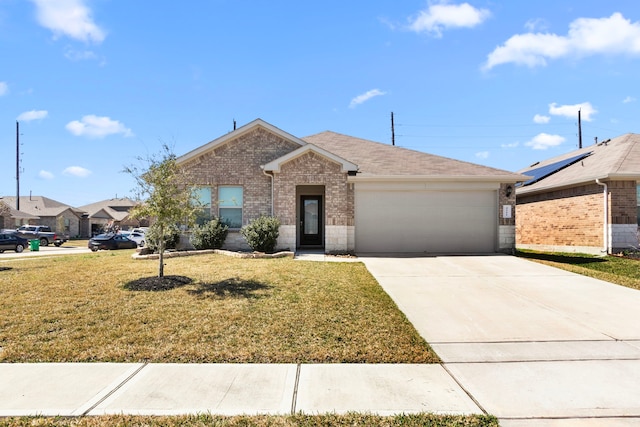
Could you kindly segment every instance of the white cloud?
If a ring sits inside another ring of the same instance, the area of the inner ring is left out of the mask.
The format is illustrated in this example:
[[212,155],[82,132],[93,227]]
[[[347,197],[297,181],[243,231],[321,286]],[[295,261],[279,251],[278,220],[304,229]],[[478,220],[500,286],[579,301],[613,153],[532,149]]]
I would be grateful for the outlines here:
[[475,154],[476,157],[480,159],[487,159],[489,157],[490,153],[487,151],[483,151]]
[[86,5],[84,0],[30,0],[36,5],[36,16],[39,23],[53,32],[55,37],[63,35],[80,41],[101,43],[106,37],[105,31],[98,26],[93,20],[91,10]]
[[63,170],[63,175],[83,178],[89,176],[92,172],[89,170],[79,166],[70,166]]
[[573,21],[569,26],[569,30],[566,36],[547,33],[534,33],[518,34],[511,37],[502,45],[494,49],[488,56],[482,69],[488,70],[498,65],[510,63],[531,67],[547,65],[548,60],[569,56],[580,57],[601,54],[609,55],[618,54],[627,54],[636,55],[640,54],[640,22],[633,23],[620,13],[615,13],[609,17],[597,19],[591,18],[580,18]]
[[0,96],[2,96],[8,93],[8,84],[5,82],[0,82]]
[[548,26],[548,23],[543,19],[538,18],[536,19],[532,19],[528,21],[525,23],[525,27],[529,32],[546,30]]
[[97,60],[98,57],[93,51],[87,50],[80,51],[72,49],[71,47],[67,47],[65,50],[64,56],[68,59],[72,61],[93,60]]
[[66,125],[66,129],[73,134],[77,136],[86,136],[92,138],[102,138],[109,135],[116,134],[122,134],[126,137],[133,136],[133,132],[118,121],[113,120],[108,117],[100,117],[93,115],[88,115],[83,117],[81,121],[72,121]]
[[38,174],[38,175],[41,179],[50,180],[54,179],[54,175],[50,172],[49,171],[41,170]]
[[553,135],[545,133],[541,133],[536,136],[530,141],[523,144],[537,150],[545,150],[551,147],[557,146],[561,144],[565,141],[565,138],[559,135]]
[[629,96],[627,96],[623,101],[623,103],[631,103],[636,101],[636,98]]
[[457,4],[449,4],[445,1],[434,4],[430,4],[428,8],[419,12],[416,16],[409,19],[409,29],[417,33],[430,33],[437,37],[442,37],[442,31],[446,29],[455,28],[472,28],[484,22],[490,15],[489,9],[476,9],[468,3]]
[[551,117],[538,114],[536,114],[533,119],[534,122],[538,124],[544,124],[549,123]]
[[47,117],[48,115],[48,111],[44,110],[32,110],[30,111],[24,112],[19,115],[17,119],[19,121],[23,121],[28,122],[30,121],[43,119]]
[[355,108],[356,106],[365,102],[376,96],[381,96],[386,94],[386,92],[383,92],[378,89],[372,89],[363,94],[359,95],[352,99],[350,103],[349,108]]
[[501,144],[501,147],[504,148],[515,148],[519,146],[520,144],[519,142],[515,142],[513,143]]
[[591,121],[591,116],[597,113],[597,110],[588,102],[584,102],[584,103],[572,105],[563,105],[559,106],[555,103],[549,104],[549,114],[558,116],[562,116],[571,119],[578,119],[578,111],[580,111],[581,119],[587,121]]

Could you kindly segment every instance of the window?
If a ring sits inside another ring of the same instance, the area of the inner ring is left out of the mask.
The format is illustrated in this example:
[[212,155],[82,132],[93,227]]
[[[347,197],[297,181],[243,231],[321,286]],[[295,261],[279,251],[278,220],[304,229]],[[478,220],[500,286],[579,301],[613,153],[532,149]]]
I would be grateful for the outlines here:
[[211,199],[211,187],[201,187],[194,189],[192,196],[196,203],[202,207],[201,211],[197,214],[196,223],[202,225],[212,219],[211,206],[212,208]]
[[238,186],[222,186],[218,188],[218,200],[219,216],[223,222],[227,223],[230,228],[237,229],[242,227],[243,205],[243,188]]

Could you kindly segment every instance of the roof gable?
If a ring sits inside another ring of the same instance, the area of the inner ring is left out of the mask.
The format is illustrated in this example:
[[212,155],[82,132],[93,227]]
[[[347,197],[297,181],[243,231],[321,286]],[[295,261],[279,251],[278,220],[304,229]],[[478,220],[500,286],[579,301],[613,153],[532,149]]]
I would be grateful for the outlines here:
[[177,158],[177,162],[178,164],[186,162],[236,139],[241,136],[258,128],[264,129],[298,145],[303,146],[307,144],[306,142],[268,123],[261,119],[257,119],[245,125],[244,125],[229,133],[195,149]]
[[307,144],[283,156],[268,163],[263,166],[264,171],[280,172],[281,165],[310,152],[314,152],[342,166],[342,172],[354,172],[358,170],[358,166],[334,154],[312,144]]
[[517,172],[527,175],[531,172],[569,161],[574,158],[580,159],[560,169],[525,186],[518,188],[518,194],[523,194],[592,182],[597,179],[622,180],[640,180],[640,134],[626,134],[621,136],[595,144],[538,162]]
[[128,198],[117,198],[115,199],[110,199],[97,202],[80,207],[83,211],[87,212],[90,218],[103,218],[114,219],[120,221],[126,218],[129,214],[130,209],[139,203]]

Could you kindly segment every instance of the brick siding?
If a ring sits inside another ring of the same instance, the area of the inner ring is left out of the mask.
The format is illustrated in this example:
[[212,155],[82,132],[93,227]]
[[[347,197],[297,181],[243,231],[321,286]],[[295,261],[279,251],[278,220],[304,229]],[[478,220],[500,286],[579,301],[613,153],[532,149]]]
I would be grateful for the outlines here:
[[250,220],[257,218],[261,215],[271,215],[271,179],[262,172],[261,166],[286,154],[298,148],[298,144],[291,142],[263,129],[258,128],[220,146],[188,162],[183,165],[191,182],[200,186],[210,186],[212,198],[212,213],[217,216],[217,198],[218,186],[225,185],[242,186],[244,203],[243,210],[243,225],[248,224]]
[[[516,245],[558,247],[587,247],[600,248],[604,245],[603,234],[603,187],[594,183],[527,196],[517,196]],[[609,215],[608,222],[611,226],[636,223],[637,206],[635,181],[607,181],[608,189]],[[616,242],[612,241],[609,246],[616,247]]]
[[[217,216],[217,188],[222,185],[243,186],[243,226],[261,215],[271,215],[272,211],[271,201],[272,189],[271,177],[264,174],[260,166],[286,155],[300,146],[263,129],[258,128],[223,144],[182,165],[190,181],[199,186],[211,186],[212,202],[212,213]],[[313,186],[324,186],[324,225],[354,226],[354,202],[353,191],[347,183],[347,173],[341,172],[341,166],[315,153],[307,153],[299,157],[291,160],[281,166],[281,171],[273,174],[273,194],[274,200],[273,215],[279,218],[284,229],[289,230],[298,223],[297,212],[297,187],[306,185]],[[231,232],[228,238],[228,246],[243,247],[236,232]],[[292,244],[290,237],[285,239],[287,247]]]
[[347,183],[347,173],[341,171],[340,165],[313,152],[309,152],[282,165],[280,173],[275,173],[274,192],[274,209],[283,224],[297,224],[296,199],[296,187],[303,185],[319,185],[324,186],[324,225],[338,226],[354,225],[354,202],[353,191]]

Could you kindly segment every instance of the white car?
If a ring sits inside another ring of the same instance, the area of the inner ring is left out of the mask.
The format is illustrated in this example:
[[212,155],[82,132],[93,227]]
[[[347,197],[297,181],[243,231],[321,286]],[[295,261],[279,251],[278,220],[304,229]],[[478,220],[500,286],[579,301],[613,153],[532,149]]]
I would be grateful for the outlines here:
[[144,233],[139,232],[135,229],[132,231],[120,231],[120,234],[125,236],[131,240],[135,241],[138,245],[140,247],[144,247],[145,245],[145,237]]

